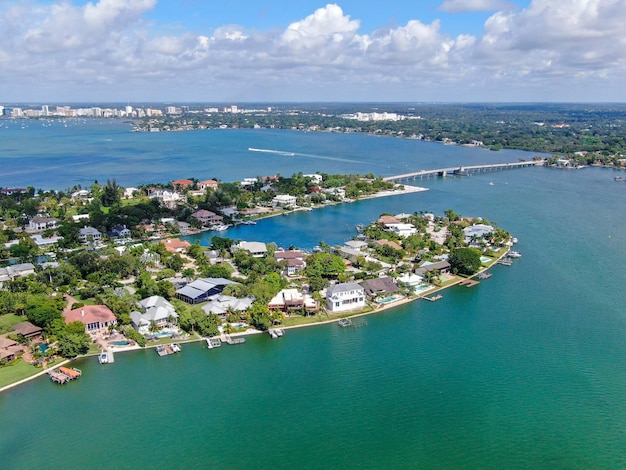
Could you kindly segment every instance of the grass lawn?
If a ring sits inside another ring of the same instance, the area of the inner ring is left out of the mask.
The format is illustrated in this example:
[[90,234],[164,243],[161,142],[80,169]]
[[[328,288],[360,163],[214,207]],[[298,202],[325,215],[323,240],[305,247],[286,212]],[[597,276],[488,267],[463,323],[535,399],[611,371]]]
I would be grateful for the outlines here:
[[[0,368],[0,387],[6,386],[39,373],[43,370],[41,367],[36,367],[23,360],[19,359],[16,363]],[[59,358],[48,364],[48,369],[63,361],[65,359]]]
[[0,332],[5,332],[12,331],[12,326],[18,323],[25,321],[26,317],[13,314],[7,314],[0,316]]

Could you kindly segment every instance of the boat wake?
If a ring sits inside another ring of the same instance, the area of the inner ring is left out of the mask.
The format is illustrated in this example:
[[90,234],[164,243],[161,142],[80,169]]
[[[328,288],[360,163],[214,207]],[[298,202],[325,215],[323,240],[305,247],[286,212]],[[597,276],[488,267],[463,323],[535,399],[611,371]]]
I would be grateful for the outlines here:
[[267,153],[285,156],[295,156],[295,153],[291,152],[276,150],[268,149],[248,148],[249,151],[256,152]]

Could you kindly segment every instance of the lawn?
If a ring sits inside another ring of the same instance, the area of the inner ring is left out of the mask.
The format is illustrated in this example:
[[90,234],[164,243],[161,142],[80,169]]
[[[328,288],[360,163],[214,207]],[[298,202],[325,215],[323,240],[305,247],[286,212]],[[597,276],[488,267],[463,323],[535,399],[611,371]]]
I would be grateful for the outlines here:
[[1,316],[0,317],[0,333],[8,332],[12,331],[12,326],[18,323],[25,321],[27,318],[13,314],[6,314]]
[[[14,364],[5,366],[0,369],[0,388],[11,384],[34,375],[42,371],[44,369],[36,367],[21,359],[18,359]],[[63,359],[57,359],[47,366],[49,368],[63,361]]]

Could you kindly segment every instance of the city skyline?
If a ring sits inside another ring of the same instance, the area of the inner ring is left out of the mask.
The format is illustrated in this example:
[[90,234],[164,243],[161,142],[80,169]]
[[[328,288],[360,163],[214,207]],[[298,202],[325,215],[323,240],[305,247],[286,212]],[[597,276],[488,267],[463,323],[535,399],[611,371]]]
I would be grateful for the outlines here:
[[0,102],[149,102],[430,101],[514,101],[620,102],[626,99],[626,35],[622,31],[626,11],[617,0],[568,0],[557,2],[546,0],[424,0],[417,5],[409,1],[379,2],[348,0],[329,3],[316,1],[290,2],[279,0],[237,2],[237,8],[211,2],[138,0],[64,1],[0,1],[0,23],[4,31],[0,44]]

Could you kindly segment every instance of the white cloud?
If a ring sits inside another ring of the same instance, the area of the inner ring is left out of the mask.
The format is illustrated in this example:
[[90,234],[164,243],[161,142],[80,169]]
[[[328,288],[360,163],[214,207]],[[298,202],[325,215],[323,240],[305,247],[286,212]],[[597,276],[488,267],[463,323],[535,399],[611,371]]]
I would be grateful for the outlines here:
[[477,12],[503,11],[516,10],[516,5],[505,0],[445,0],[436,10],[452,13]]
[[[360,22],[332,3],[281,30],[255,31],[236,25],[224,25],[205,35],[187,32],[164,34],[143,19],[146,12],[155,7],[156,0],[103,0],[78,7],[67,1],[44,5],[33,2],[0,6],[0,30],[4,31],[0,47],[0,78],[6,95],[33,100],[45,77],[46,89],[88,94],[109,99],[161,99],[173,99],[170,94],[188,92],[187,99],[231,99],[242,96],[255,100],[334,99],[404,100],[489,98],[499,88],[512,97],[533,99],[549,88],[563,94],[569,90],[614,90],[626,89],[626,35],[622,34],[626,13],[621,0],[533,0],[529,7],[519,11],[499,10],[486,21],[482,36],[460,35],[455,38],[442,32],[440,19],[428,24],[416,18],[396,27],[385,27],[368,34],[359,34]],[[468,8],[503,6],[503,2],[463,1],[445,3]],[[564,94],[562,99],[578,99]],[[620,93],[614,99],[624,100]]]

